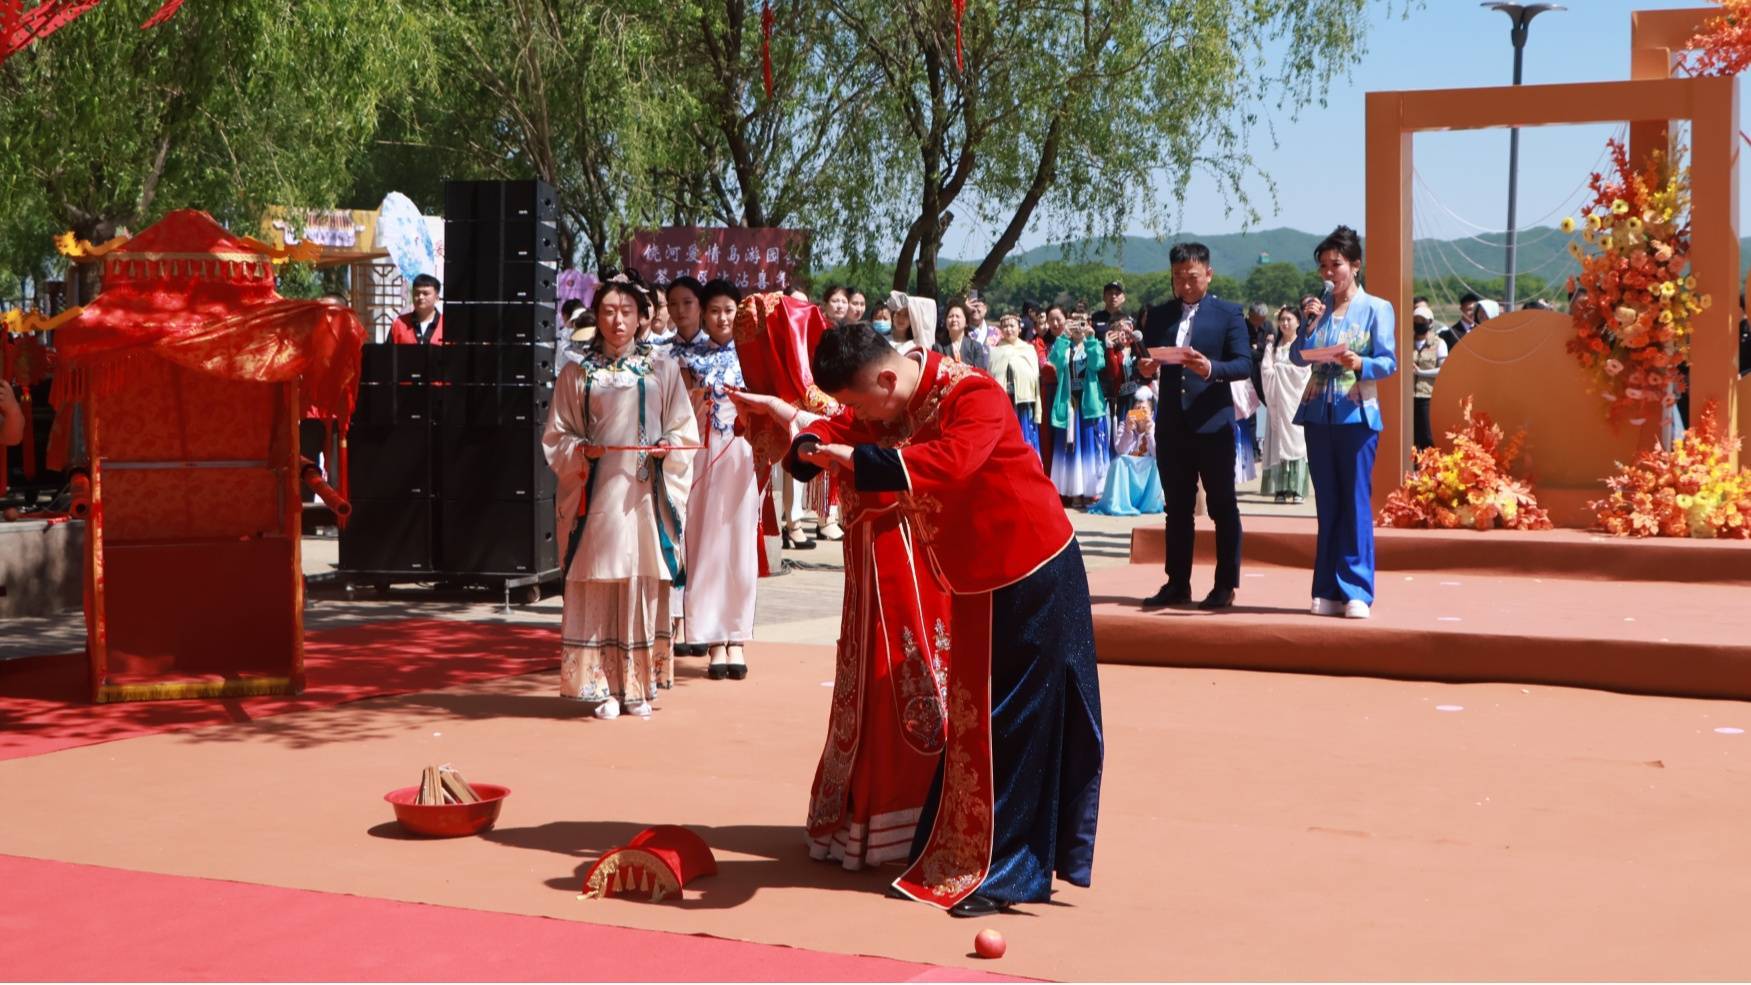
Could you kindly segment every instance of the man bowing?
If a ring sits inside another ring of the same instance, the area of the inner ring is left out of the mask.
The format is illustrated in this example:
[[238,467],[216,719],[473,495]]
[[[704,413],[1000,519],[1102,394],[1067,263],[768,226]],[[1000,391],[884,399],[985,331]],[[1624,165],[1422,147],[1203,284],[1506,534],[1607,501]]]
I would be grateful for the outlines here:
[[1198,608],[1213,611],[1231,606],[1238,586],[1242,533],[1235,488],[1235,422],[1230,383],[1249,379],[1252,369],[1251,347],[1241,307],[1207,293],[1211,277],[1209,249],[1196,242],[1175,244],[1169,254],[1175,298],[1145,311],[1142,332],[1151,353],[1165,358],[1141,360],[1139,370],[1146,376],[1160,376],[1156,437],[1158,461],[1166,495],[1166,584],[1143,603],[1145,609],[1188,603],[1195,538],[1194,515],[1198,483],[1203,482],[1208,510],[1216,529],[1218,559],[1213,588]]

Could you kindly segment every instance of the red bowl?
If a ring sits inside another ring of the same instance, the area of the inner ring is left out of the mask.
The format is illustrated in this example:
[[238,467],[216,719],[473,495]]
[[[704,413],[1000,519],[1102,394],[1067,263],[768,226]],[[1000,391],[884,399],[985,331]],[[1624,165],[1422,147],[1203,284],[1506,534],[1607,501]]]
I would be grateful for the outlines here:
[[491,828],[498,818],[503,801],[511,791],[506,787],[483,783],[472,783],[472,787],[482,798],[480,802],[469,804],[421,805],[416,803],[420,789],[418,785],[396,789],[383,796],[392,805],[398,822],[410,833],[430,837],[456,837],[473,835]]

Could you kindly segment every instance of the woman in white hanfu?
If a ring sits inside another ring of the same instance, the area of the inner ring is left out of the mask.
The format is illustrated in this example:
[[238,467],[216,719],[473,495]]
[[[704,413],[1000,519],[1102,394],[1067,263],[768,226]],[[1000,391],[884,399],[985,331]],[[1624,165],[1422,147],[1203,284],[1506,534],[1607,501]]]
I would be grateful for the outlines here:
[[557,529],[567,549],[562,632],[561,695],[595,704],[594,716],[611,720],[622,712],[647,717],[658,689],[673,686],[673,655],[669,604],[672,585],[684,580],[683,533],[698,427],[678,366],[670,359],[653,359],[650,348],[635,341],[641,317],[649,312],[650,299],[623,276],[602,283],[593,302],[598,332],[580,363],[569,363],[560,371],[543,439],[546,457],[557,478]]
[[687,377],[705,446],[695,459],[695,478],[688,509],[686,564],[689,578],[685,594],[686,644],[705,645],[709,654],[708,678],[744,680],[747,673],[743,644],[753,638],[761,500],[756,483],[753,449],[737,428],[738,411],[730,394],[745,386],[734,343],[734,327],[740,295],[732,283],[720,279],[704,284],[700,296],[705,328],[687,343],[675,342],[674,355]]

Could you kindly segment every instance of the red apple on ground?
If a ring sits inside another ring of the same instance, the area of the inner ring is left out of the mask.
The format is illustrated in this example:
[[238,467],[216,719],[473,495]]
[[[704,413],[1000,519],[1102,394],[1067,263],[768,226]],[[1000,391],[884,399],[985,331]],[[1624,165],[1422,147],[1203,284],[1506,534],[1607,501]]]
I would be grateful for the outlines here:
[[974,944],[975,951],[980,958],[989,959],[997,959],[1003,957],[1006,951],[1006,941],[1001,933],[993,929],[983,929],[976,936]]

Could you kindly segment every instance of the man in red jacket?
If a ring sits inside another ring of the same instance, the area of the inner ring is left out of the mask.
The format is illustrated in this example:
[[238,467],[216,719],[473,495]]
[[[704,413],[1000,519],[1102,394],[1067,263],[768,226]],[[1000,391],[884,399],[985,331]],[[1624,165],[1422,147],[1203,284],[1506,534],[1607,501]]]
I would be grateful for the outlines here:
[[904,895],[966,917],[990,913],[1015,903],[1048,901],[1054,874],[1080,887],[1090,883],[1104,747],[1089,595],[1080,551],[1055,489],[1023,436],[1006,390],[987,375],[931,352],[900,354],[868,324],[855,323],[824,333],[811,360],[815,383],[851,411],[803,428],[786,463],[803,480],[825,468],[838,469],[852,492],[897,492],[905,524],[953,595],[947,688],[947,738],[940,778],[919,822],[910,868],[894,885]]
[[443,330],[443,315],[436,307],[442,285],[438,279],[428,274],[420,274],[414,279],[412,287],[413,310],[399,316],[392,327],[390,341],[397,344],[442,344]]

